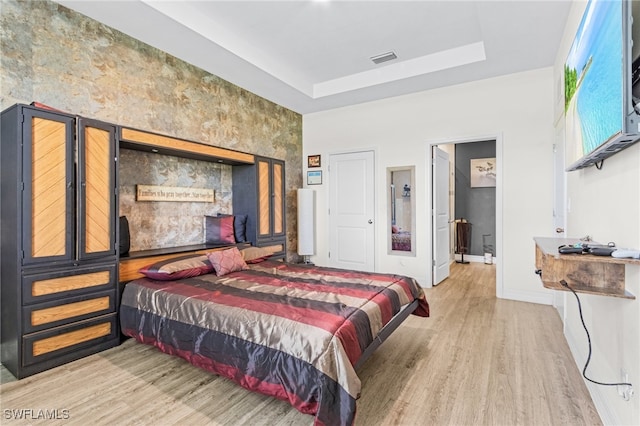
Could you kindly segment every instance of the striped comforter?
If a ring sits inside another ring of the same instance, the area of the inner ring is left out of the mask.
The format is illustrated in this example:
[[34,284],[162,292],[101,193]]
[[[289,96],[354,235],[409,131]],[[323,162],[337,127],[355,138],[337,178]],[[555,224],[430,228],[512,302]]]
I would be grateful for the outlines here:
[[120,318],[123,333],[141,342],[154,345],[164,352],[180,356],[195,365],[233,380],[244,387],[285,400],[302,412],[315,415],[315,424],[352,425],[361,384],[353,366],[381,328],[405,305],[418,298],[421,302],[414,314],[428,317],[429,308],[421,289],[413,279],[395,275],[349,271],[265,261],[258,264],[250,265],[250,269],[218,277],[212,274],[172,282],[138,279],[127,284],[121,301]]

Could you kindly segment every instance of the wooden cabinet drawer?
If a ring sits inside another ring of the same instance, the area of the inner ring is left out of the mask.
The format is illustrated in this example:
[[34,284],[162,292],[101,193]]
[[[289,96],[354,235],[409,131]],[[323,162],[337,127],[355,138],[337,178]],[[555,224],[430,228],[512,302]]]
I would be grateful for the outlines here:
[[117,338],[117,315],[114,313],[83,321],[30,334],[23,336],[23,365],[30,365],[54,358]]
[[78,296],[27,306],[23,308],[23,322],[24,332],[28,333],[58,326],[110,313],[116,312],[116,290],[112,290]]
[[24,304],[37,303],[49,300],[58,300],[65,297],[83,294],[103,290],[116,290],[117,276],[116,264],[106,265],[74,268],[57,271],[24,275],[22,288],[23,296]]

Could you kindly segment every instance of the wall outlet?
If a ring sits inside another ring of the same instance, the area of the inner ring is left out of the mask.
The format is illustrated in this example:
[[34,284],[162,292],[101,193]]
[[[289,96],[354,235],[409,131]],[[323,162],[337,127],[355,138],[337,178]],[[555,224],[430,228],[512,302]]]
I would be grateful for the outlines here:
[[[629,401],[634,394],[634,390],[631,384],[625,384],[623,385],[618,385],[617,388],[618,393],[625,401]],[[629,383],[629,376],[625,369],[621,367],[620,374],[620,383]]]
[[[624,368],[620,368],[620,383],[628,383],[628,374]],[[618,385],[617,387],[618,395],[623,397],[625,389],[628,386],[624,385]]]

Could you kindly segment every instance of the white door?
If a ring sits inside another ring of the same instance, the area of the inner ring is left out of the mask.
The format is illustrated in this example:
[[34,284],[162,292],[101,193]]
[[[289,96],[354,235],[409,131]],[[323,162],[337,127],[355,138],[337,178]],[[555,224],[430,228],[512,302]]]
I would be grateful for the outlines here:
[[373,272],[375,265],[374,261],[375,247],[374,218],[374,151],[366,151],[344,154],[330,155],[329,168],[329,249],[329,264],[333,267]]
[[433,223],[432,227],[433,243],[433,275],[432,284],[437,285],[449,276],[450,254],[449,193],[449,157],[448,153],[434,146],[432,155],[433,161],[432,175],[433,189]]

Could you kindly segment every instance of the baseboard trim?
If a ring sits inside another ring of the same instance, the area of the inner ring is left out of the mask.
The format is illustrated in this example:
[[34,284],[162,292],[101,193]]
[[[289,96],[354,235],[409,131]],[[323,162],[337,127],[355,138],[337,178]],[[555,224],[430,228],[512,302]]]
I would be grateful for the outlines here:
[[[484,263],[485,259],[484,256],[472,255],[466,255],[465,253],[464,258],[464,262]],[[457,262],[461,261],[462,256],[459,254],[455,254],[454,256],[455,258],[456,263]],[[495,264],[497,263],[497,259],[498,258],[494,257],[492,259],[492,263]]]
[[[601,386],[596,385],[588,381],[583,378],[594,404],[603,424],[606,425],[618,425],[620,422],[616,414],[610,409],[610,405],[606,402],[606,397]],[[584,346],[584,342],[580,343],[567,327],[564,327],[564,335],[577,367],[580,372],[582,372],[587,354],[585,353],[581,353],[580,347]]]
[[502,295],[501,299],[506,299],[525,302],[548,305],[552,305],[553,301],[553,294],[545,292],[532,291],[516,290],[505,288]]

